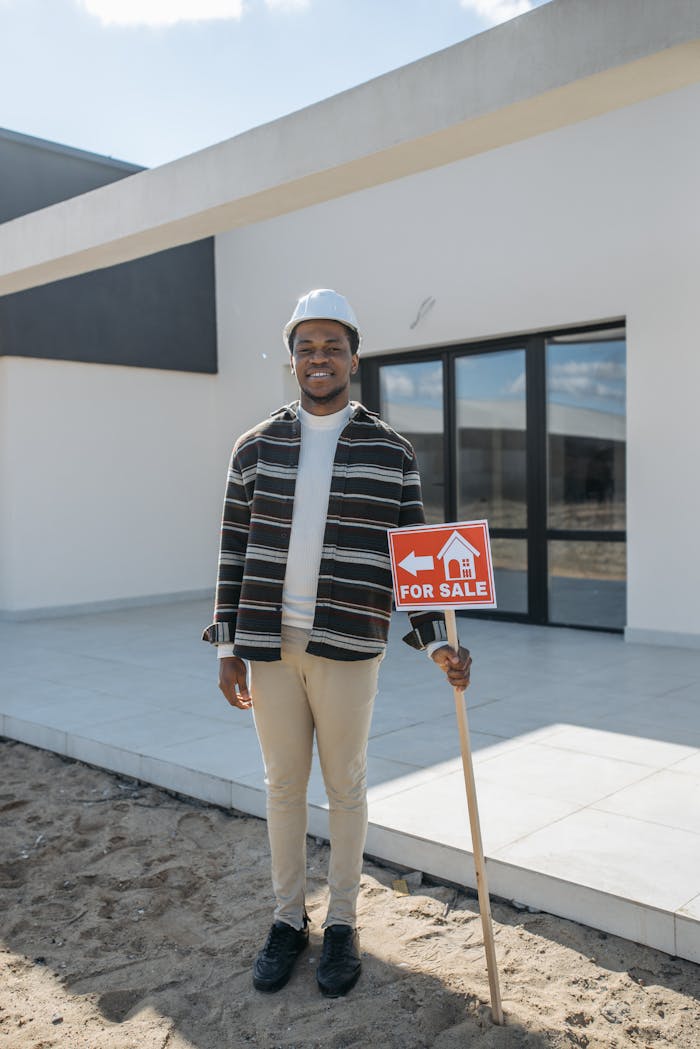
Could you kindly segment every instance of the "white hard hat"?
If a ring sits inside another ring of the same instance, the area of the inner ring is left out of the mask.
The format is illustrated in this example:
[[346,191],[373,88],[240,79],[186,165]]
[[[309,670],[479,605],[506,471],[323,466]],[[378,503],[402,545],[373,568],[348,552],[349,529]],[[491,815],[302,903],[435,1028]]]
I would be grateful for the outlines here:
[[331,320],[341,323],[355,332],[358,338],[358,350],[361,337],[357,320],[350,304],[344,296],[330,289],[315,289],[300,298],[290,319],[283,330],[283,338],[286,346],[291,352],[290,337],[295,327],[302,322],[309,320]]

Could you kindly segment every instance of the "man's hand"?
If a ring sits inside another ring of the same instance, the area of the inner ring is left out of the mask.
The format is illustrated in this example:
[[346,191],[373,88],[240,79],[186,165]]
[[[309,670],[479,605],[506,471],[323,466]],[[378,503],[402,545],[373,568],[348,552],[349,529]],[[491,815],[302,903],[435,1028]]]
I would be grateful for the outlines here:
[[249,710],[253,704],[247,685],[247,672],[245,662],[237,656],[223,658],[219,660],[219,687],[230,704],[243,710]]
[[470,671],[472,660],[469,651],[460,646],[458,653],[451,646],[443,646],[433,652],[431,657],[446,674],[451,685],[464,692],[470,683]]

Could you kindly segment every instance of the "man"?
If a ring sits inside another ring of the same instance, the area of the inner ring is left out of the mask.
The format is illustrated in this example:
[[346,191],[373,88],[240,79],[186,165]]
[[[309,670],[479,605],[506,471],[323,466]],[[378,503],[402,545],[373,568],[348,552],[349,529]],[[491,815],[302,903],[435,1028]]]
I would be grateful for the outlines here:
[[[349,401],[349,386],[359,364],[360,330],[348,301],[334,291],[320,288],[300,298],[284,333],[301,400],[281,409],[238,439],[232,452],[224,505],[214,622],[203,637],[218,646],[221,691],[232,706],[253,711],[266,773],[268,827],[276,908],[272,927],[254,965],[253,986],[265,992],[282,988],[309,939],[305,903],[307,788],[315,733],[328,800],[330,837],[329,902],[317,980],[323,994],[341,996],[355,985],[361,969],[356,910],[367,824],[366,749],[379,667],[386,645],[393,598],[386,529],[424,523],[416,456],[408,442],[360,404]],[[403,640],[433,657],[455,687],[468,687],[470,655],[447,647],[444,618],[440,613],[411,613],[412,632]]]

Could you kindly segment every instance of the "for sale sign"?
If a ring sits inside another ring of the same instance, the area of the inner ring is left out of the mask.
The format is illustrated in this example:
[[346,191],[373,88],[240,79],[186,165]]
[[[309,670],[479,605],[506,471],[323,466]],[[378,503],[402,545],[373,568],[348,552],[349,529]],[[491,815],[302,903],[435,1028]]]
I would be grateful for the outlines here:
[[496,598],[487,520],[389,530],[388,534],[396,607],[402,609],[443,608],[496,608]]

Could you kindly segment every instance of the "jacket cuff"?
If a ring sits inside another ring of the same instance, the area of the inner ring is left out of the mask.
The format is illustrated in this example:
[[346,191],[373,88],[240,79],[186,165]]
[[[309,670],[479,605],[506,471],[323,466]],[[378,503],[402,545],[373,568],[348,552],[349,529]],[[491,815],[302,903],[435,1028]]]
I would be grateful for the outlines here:
[[235,627],[235,623],[225,622],[215,622],[206,628],[202,635],[202,640],[216,645],[226,643],[234,644]]
[[411,647],[418,650],[424,650],[429,643],[435,641],[447,643],[447,631],[444,619],[437,620],[429,620],[422,622],[401,639]]
[[447,642],[440,640],[436,641],[432,641],[428,642],[425,646],[424,651],[427,657],[432,658],[433,653],[447,644]]

